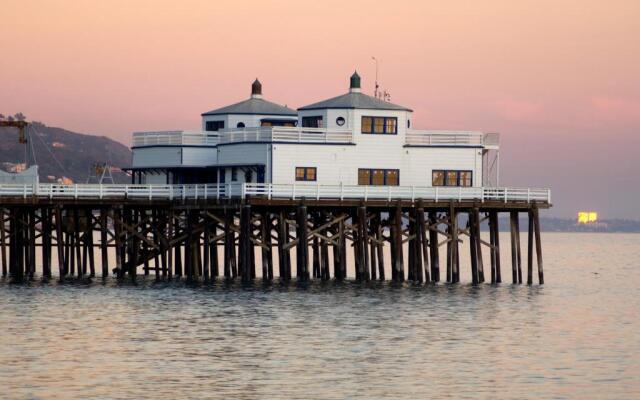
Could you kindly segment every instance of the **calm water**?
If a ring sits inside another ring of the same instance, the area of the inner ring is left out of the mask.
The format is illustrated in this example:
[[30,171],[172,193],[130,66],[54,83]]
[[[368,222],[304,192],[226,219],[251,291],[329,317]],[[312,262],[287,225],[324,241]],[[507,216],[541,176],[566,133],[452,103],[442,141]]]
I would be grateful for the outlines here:
[[[135,286],[114,283],[10,285],[0,280],[0,398],[352,398],[519,398],[640,398],[640,235],[544,233],[545,286],[482,285],[474,288],[467,284],[414,287],[385,284],[317,283],[307,286],[208,286],[189,287],[182,283],[145,283]],[[504,275],[510,282],[510,267],[505,264]]]

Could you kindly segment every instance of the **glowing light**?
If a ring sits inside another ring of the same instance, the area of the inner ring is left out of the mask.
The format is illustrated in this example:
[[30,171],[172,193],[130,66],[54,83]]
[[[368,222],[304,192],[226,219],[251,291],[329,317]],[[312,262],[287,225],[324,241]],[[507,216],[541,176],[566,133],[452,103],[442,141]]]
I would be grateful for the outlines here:
[[598,215],[597,212],[591,212],[582,211],[578,213],[578,222],[579,224],[583,224],[596,223],[598,219]]

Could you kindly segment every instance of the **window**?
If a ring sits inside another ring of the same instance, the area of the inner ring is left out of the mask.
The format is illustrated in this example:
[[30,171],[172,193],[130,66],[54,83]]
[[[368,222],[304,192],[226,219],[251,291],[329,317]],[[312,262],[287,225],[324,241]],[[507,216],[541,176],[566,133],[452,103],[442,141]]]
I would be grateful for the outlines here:
[[409,119],[407,119],[407,128],[410,129],[411,127],[411,120]]
[[339,126],[343,126],[345,123],[345,119],[342,117],[338,117],[336,120],[336,124]]
[[316,167],[296,167],[295,174],[296,172],[295,180],[298,181],[317,181]]
[[397,134],[397,117],[375,117],[363,116],[361,122],[361,132],[365,134]]
[[232,167],[231,172],[231,181],[233,182],[237,181],[237,169],[236,167]]
[[472,171],[465,170],[461,171],[457,170],[432,170],[432,186],[457,186],[472,187]]
[[399,170],[395,169],[358,169],[358,184],[361,185],[388,186],[399,186]]
[[237,128],[245,128],[245,124],[242,122],[238,122],[237,124]]
[[315,128],[322,128],[323,126],[323,117],[321,116],[310,116],[306,117],[302,117],[302,127]]
[[223,129],[224,129],[225,126],[224,121],[206,121],[205,126],[205,130],[208,131],[217,131]]

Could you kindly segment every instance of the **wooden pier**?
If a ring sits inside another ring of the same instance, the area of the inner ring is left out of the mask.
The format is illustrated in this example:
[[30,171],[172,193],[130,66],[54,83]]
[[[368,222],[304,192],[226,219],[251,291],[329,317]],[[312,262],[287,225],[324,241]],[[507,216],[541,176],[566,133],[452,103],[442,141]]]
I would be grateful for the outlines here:
[[[392,193],[386,189],[360,196],[337,195],[319,195],[321,188],[305,186],[286,196],[273,187],[243,184],[238,189],[220,185],[156,187],[141,185],[46,186],[32,187],[0,186],[0,252],[2,275],[16,281],[56,276],[60,279],[114,276],[135,281],[139,274],[152,275],[160,281],[181,278],[190,281],[209,281],[220,278],[253,281],[259,274],[264,281],[352,279],[359,281],[390,279],[397,282],[460,282],[461,268],[469,268],[472,284],[502,282],[498,215],[507,215],[510,221],[511,279],[514,284],[523,283],[519,215],[526,214],[528,221],[527,260],[527,284],[533,284],[534,251],[539,284],[544,282],[539,210],[550,207],[549,195],[525,189],[526,193],[494,188],[469,191],[420,192],[414,188]],[[459,247],[469,244],[470,261],[461,260]],[[482,236],[480,227],[486,220],[489,226],[488,241]],[[347,259],[353,260],[354,276],[348,276]],[[485,270],[483,252],[488,252],[490,263]],[[384,264],[388,262],[392,273],[387,277]]]

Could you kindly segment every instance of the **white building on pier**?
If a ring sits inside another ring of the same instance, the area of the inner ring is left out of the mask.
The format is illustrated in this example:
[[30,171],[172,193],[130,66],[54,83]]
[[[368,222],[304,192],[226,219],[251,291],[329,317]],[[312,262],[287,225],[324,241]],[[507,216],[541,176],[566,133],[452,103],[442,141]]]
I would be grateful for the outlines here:
[[469,131],[438,131],[418,130],[413,127],[413,110],[361,93],[360,77],[354,72],[347,93],[294,110],[263,99],[260,81],[253,82],[251,97],[247,100],[202,114],[202,131],[137,132],[133,134],[133,178],[135,183],[224,183],[241,182],[282,184],[303,183],[386,186],[458,186],[465,187],[498,186],[498,134]]

